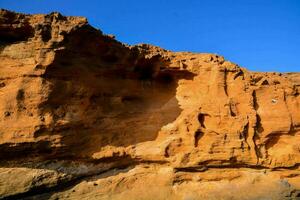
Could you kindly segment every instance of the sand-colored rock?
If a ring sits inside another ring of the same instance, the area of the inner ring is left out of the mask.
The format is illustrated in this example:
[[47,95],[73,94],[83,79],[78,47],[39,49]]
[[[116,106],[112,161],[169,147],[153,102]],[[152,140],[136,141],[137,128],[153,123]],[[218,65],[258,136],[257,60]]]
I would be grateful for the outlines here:
[[42,199],[298,199],[300,194],[300,73],[265,73],[251,72],[215,54],[182,52],[171,52],[158,47],[144,44],[133,46],[123,44],[89,25],[84,17],[65,17],[56,12],[46,15],[27,15],[1,10],[0,15],[0,192],[1,198]]

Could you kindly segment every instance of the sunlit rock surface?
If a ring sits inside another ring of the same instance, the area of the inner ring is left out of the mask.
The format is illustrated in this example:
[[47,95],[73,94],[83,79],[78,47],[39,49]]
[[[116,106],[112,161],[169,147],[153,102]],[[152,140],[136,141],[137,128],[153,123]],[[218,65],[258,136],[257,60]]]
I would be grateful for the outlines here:
[[0,197],[8,199],[196,199],[296,199],[300,197],[300,73],[264,73],[250,72],[216,54],[181,52],[172,52],[153,46],[144,44],[133,46],[125,45],[89,25],[84,17],[66,17],[56,13],[45,15],[27,15],[1,10],[0,17]]

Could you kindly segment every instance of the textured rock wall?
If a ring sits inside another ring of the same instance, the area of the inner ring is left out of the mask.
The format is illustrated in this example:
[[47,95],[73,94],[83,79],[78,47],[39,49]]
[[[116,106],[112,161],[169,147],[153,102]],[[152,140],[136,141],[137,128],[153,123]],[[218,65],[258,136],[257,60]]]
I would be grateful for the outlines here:
[[261,73],[251,72],[214,54],[182,52],[173,52],[149,45],[128,46],[90,26],[84,17],[65,17],[56,12],[46,15],[27,15],[1,10],[0,15],[0,192],[1,198],[50,199],[184,199],[257,199],[261,198],[282,199],[295,199],[299,197],[300,181],[300,75],[296,73]]

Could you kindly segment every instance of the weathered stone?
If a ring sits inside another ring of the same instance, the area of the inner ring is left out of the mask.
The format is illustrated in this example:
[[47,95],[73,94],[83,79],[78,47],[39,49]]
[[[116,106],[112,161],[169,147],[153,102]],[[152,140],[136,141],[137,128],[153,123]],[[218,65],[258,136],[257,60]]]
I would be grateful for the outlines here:
[[218,55],[186,52],[173,52],[149,45],[143,44],[132,46],[125,45],[89,25],[84,17],[65,17],[56,12],[46,15],[28,15],[0,10],[0,112],[4,113],[0,117],[0,195],[7,198],[52,199],[230,199],[274,199],[295,198],[299,197],[300,181],[300,96],[300,73],[259,73],[246,70]]

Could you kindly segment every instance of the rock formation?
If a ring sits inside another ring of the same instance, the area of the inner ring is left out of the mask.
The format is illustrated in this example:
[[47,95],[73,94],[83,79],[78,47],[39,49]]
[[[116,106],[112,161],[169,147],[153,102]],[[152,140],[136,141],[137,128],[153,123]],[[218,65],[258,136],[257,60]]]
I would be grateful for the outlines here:
[[123,44],[89,25],[84,17],[65,17],[58,13],[53,13],[46,15],[26,15],[1,9],[0,14],[0,187],[0,197],[6,199],[199,199],[300,199],[300,73],[263,73],[251,72],[215,54],[182,52],[172,52],[153,46],[144,44],[133,46]]

